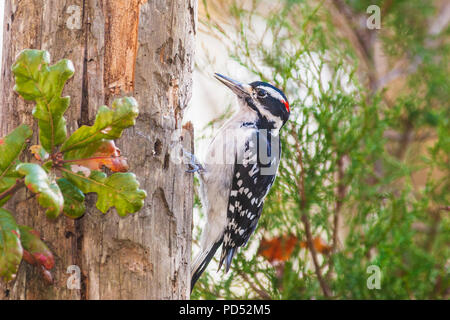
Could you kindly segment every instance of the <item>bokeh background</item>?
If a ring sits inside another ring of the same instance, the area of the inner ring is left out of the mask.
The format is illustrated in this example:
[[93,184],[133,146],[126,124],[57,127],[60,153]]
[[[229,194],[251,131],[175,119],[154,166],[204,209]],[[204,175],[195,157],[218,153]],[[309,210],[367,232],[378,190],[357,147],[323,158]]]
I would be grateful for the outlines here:
[[[283,157],[276,183],[267,198],[258,228],[247,246],[237,256],[229,273],[217,272],[217,261],[211,263],[193,291],[193,299],[448,299],[450,294],[449,261],[450,228],[449,209],[450,94],[448,76],[450,3],[446,1],[354,0],[317,1],[313,0],[258,0],[236,1],[200,0],[193,98],[185,119],[194,122],[197,154],[201,157],[214,133],[235,110],[236,101],[231,92],[211,77],[215,71],[245,82],[263,80],[278,86],[287,94],[292,110],[291,118],[282,131]],[[204,217],[198,200],[194,218],[194,238],[198,241]],[[379,28],[369,29],[376,22],[372,5],[379,9]],[[198,249],[198,242],[194,242],[194,254]]]

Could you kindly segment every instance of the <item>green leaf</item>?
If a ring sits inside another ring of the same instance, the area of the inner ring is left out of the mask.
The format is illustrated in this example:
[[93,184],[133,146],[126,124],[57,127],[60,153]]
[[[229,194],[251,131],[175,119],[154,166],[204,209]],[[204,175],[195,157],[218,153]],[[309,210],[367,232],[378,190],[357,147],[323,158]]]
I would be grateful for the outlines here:
[[29,139],[32,135],[32,130],[26,125],[20,125],[5,137],[0,139],[0,177],[2,177],[7,170],[11,168],[11,165],[16,159],[24,148],[27,139]]
[[[14,185],[20,176],[15,170],[18,161],[17,159],[24,148],[26,144],[26,140],[32,136],[32,130],[26,125],[21,125],[15,129],[5,137],[0,139],[0,193],[4,192]],[[10,197],[10,196],[0,200],[0,206],[4,204]]]
[[81,190],[74,185],[66,178],[57,179],[57,183],[63,195],[64,199],[64,206],[63,211],[65,215],[71,218],[77,218],[81,217],[84,213],[86,209],[84,201],[85,200],[85,196]]
[[15,278],[18,268],[22,258],[23,251],[20,240],[20,234],[19,229],[11,213],[4,209],[0,208],[0,278],[2,278],[6,281],[9,281]]
[[69,170],[63,169],[63,171],[69,180],[85,193],[94,192],[98,194],[98,197],[96,205],[99,210],[105,213],[112,207],[115,206],[119,215],[121,216],[125,216],[129,213],[134,213],[142,208],[147,193],[143,190],[139,189],[139,183],[133,173],[115,173],[108,177],[107,177],[105,173],[97,171],[92,171],[88,178],[81,172],[73,172]]
[[36,102],[36,106],[33,110],[33,116],[38,119],[40,144],[49,152],[52,153],[55,146],[62,144],[66,138],[67,134],[66,129],[66,121],[63,116],[70,102],[70,97],[60,97],[66,81],[74,75],[74,67],[70,60],[64,59],[49,67],[50,60],[50,56],[47,51],[26,49],[20,53],[12,67],[16,82],[14,90],[26,100],[32,100]]
[[20,240],[24,250],[23,258],[29,263],[33,265],[42,265],[45,269],[49,270],[53,268],[54,264],[54,258],[52,253],[46,245],[40,238],[38,233],[28,226],[19,225],[18,227],[20,231]]
[[[124,129],[133,126],[138,115],[138,105],[135,99],[131,97],[126,97],[114,100],[111,110],[105,106],[100,106],[93,126],[82,126],[72,134],[62,146],[61,151],[65,152],[64,159],[78,159],[81,154],[84,156],[93,154],[97,150],[99,141],[104,140],[112,140],[120,137]],[[76,152],[67,152],[72,150],[79,150]]]
[[55,182],[51,182],[46,172],[39,165],[31,163],[22,163],[17,166],[17,170],[21,175],[25,176],[25,184],[29,190],[39,195],[37,196],[39,203],[42,207],[47,208],[46,215],[50,218],[55,218],[63,211],[64,200],[63,196],[58,186]]

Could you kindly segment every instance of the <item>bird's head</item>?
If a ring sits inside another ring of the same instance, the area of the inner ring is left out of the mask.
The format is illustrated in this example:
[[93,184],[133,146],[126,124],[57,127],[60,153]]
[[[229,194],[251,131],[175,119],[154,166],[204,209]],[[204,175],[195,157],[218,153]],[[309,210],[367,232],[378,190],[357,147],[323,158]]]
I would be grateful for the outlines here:
[[249,84],[244,84],[217,73],[215,73],[215,78],[217,79],[233,91],[242,102],[244,108],[248,107],[256,113],[263,126],[267,126],[268,128],[279,129],[285,124],[289,117],[290,113],[290,109],[288,101],[284,93],[279,89],[268,83],[259,81],[253,82]]

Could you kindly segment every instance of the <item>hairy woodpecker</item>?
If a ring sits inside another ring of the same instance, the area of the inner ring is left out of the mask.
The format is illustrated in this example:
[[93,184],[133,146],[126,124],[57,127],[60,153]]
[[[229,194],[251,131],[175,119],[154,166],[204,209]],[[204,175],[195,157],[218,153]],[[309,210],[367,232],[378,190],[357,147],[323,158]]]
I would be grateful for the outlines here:
[[213,257],[218,248],[222,245],[222,251],[219,268],[224,264],[227,273],[237,249],[245,245],[254,231],[262,212],[264,200],[275,179],[281,154],[281,147],[279,137],[279,132],[288,119],[290,114],[289,104],[286,97],[282,91],[267,83],[259,81],[248,84],[243,84],[222,75],[216,73],[214,77],[232,90],[236,94],[239,104],[239,109],[224,125],[210,143],[202,165],[193,155],[186,153],[192,169],[187,172],[197,172],[200,180],[200,196],[203,207],[207,215],[207,220],[201,238],[201,251],[192,263],[191,274],[191,290]]

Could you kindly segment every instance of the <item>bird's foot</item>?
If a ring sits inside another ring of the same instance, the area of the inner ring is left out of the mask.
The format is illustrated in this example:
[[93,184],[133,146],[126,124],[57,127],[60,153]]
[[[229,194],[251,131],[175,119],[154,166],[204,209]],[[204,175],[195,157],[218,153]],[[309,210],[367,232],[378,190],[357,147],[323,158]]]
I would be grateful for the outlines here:
[[189,173],[193,173],[197,172],[200,173],[206,170],[204,168],[203,166],[198,160],[195,156],[195,155],[183,150],[184,158],[185,159],[184,163],[186,163],[190,169],[189,169],[185,171]]

